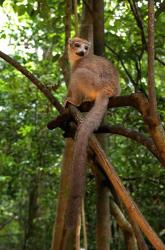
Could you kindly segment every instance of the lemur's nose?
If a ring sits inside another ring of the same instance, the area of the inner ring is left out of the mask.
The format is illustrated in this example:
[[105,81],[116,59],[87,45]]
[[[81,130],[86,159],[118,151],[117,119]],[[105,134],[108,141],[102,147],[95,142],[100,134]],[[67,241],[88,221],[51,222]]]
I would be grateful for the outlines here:
[[84,51],[81,51],[77,53],[79,56],[84,56]]

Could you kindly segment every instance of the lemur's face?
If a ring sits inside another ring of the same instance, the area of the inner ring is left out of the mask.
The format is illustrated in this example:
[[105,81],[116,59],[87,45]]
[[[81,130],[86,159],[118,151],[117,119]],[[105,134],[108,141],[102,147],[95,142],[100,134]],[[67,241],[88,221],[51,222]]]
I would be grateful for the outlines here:
[[68,45],[70,52],[71,52],[77,56],[79,57],[83,57],[87,55],[88,55],[90,46],[90,43],[86,40],[85,40],[77,37],[73,39],[69,39],[68,44]]

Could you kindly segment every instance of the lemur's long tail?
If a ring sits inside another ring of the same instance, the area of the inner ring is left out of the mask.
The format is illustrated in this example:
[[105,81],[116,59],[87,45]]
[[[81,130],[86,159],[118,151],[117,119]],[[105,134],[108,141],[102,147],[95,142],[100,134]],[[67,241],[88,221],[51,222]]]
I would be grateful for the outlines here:
[[88,140],[93,131],[97,129],[99,126],[107,109],[109,98],[104,96],[98,96],[95,101],[95,103],[93,107],[86,116],[82,123],[80,125],[78,129],[77,137],[74,146],[74,152],[73,156],[72,175],[73,176],[72,183],[71,192],[67,210],[66,221],[67,226],[72,227],[76,225],[79,212],[80,212],[82,199],[84,195],[85,189],[85,180],[86,170],[85,165],[87,156],[87,152]]

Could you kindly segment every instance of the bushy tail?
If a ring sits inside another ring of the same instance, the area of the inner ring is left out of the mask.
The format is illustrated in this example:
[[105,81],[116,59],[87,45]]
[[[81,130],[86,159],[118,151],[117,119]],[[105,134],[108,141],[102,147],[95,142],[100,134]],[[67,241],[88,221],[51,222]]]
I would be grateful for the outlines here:
[[85,177],[86,173],[85,166],[87,156],[87,152],[88,140],[93,131],[97,129],[99,126],[107,109],[108,102],[109,98],[107,97],[98,96],[95,101],[95,103],[93,107],[86,116],[82,123],[79,125],[77,136],[74,147],[73,162],[72,171],[73,169],[72,175],[73,177],[72,182],[71,193],[69,201],[69,206],[67,212],[66,220],[67,226],[72,227],[76,225],[81,206],[82,199],[84,195],[85,187]]

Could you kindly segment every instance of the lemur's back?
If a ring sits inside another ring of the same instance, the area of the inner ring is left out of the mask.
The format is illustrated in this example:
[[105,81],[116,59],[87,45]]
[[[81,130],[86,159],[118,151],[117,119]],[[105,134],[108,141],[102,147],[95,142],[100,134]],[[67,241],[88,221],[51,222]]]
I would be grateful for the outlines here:
[[109,97],[118,95],[120,91],[119,85],[118,74],[114,66],[109,61],[102,57],[91,54],[90,54],[86,56],[77,61],[72,68],[72,72],[71,77],[69,89],[69,96],[72,96],[72,100],[71,102],[76,105],[80,105],[83,102],[88,101],[92,101],[96,99],[97,95],[104,95]]

